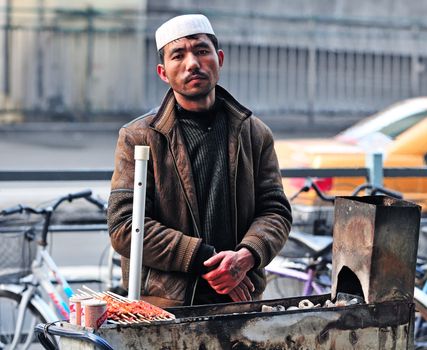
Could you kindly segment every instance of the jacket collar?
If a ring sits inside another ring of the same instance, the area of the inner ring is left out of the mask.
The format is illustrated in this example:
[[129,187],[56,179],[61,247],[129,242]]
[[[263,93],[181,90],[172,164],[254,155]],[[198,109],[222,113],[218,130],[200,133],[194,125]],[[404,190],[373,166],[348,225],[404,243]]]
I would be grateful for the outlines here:
[[[175,108],[176,101],[172,89],[169,89],[165,96],[159,109],[152,121],[151,126],[155,129],[164,134],[168,134],[172,129],[176,121]],[[219,97],[224,100],[224,108],[228,111],[230,116],[237,118],[236,122],[242,121],[249,117],[252,113],[252,112],[241,104],[225,89],[218,85],[215,88],[217,98]]]

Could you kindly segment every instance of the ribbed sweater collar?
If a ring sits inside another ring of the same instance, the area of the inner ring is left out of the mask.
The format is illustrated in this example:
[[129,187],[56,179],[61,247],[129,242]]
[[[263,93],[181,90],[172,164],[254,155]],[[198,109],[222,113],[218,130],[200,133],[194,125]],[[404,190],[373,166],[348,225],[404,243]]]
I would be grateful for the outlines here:
[[221,98],[217,98],[213,106],[209,110],[201,111],[190,111],[185,109],[180,105],[176,102],[176,114],[178,119],[183,120],[191,120],[195,122],[204,129],[211,125],[215,119],[217,114],[222,108],[223,104],[223,100]]

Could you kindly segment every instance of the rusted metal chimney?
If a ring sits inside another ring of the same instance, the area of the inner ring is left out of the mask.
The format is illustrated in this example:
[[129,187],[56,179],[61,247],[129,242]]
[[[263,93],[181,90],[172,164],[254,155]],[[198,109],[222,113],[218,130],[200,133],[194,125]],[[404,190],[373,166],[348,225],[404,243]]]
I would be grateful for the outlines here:
[[336,297],[337,293],[342,292],[362,296],[367,303],[375,303],[394,300],[412,300],[413,297],[421,208],[413,203],[384,196],[368,196],[364,197],[337,197],[335,204],[335,218],[333,239],[332,298]]

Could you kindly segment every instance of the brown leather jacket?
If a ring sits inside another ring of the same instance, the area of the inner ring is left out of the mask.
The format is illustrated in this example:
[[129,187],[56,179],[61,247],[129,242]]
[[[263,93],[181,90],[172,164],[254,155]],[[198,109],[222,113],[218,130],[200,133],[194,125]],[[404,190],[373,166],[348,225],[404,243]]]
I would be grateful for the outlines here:
[[[141,297],[160,306],[191,304],[197,276],[189,270],[201,242],[198,231],[200,222],[191,167],[182,133],[175,115],[175,99],[171,89],[167,94],[157,113],[150,113],[134,120],[120,129],[115,156],[115,168],[112,179],[108,218],[109,230],[113,247],[121,256],[124,283],[127,287],[130,249],[134,176],[134,145],[150,145],[150,159],[148,164]],[[269,263],[283,246],[287,238],[292,220],[290,206],[284,194],[271,131],[247,109],[237,102],[225,89],[217,85],[216,94],[223,99],[229,122],[229,176],[232,205],[232,220],[238,249],[245,246],[255,253],[258,264],[248,274],[255,286],[254,298],[259,297],[265,288],[264,267]]]

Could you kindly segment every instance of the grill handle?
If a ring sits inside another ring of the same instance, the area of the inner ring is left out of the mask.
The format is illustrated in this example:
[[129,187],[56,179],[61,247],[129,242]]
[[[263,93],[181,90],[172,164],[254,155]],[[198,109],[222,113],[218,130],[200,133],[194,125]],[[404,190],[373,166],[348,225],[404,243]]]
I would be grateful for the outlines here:
[[62,327],[57,326],[52,323],[48,323],[46,324],[38,324],[34,329],[39,341],[45,349],[50,350],[56,350],[58,349],[51,340],[49,336],[58,336],[82,340],[94,344],[98,348],[102,350],[114,350],[108,342],[103,338],[95,334],[83,331],[78,331],[66,329]]

